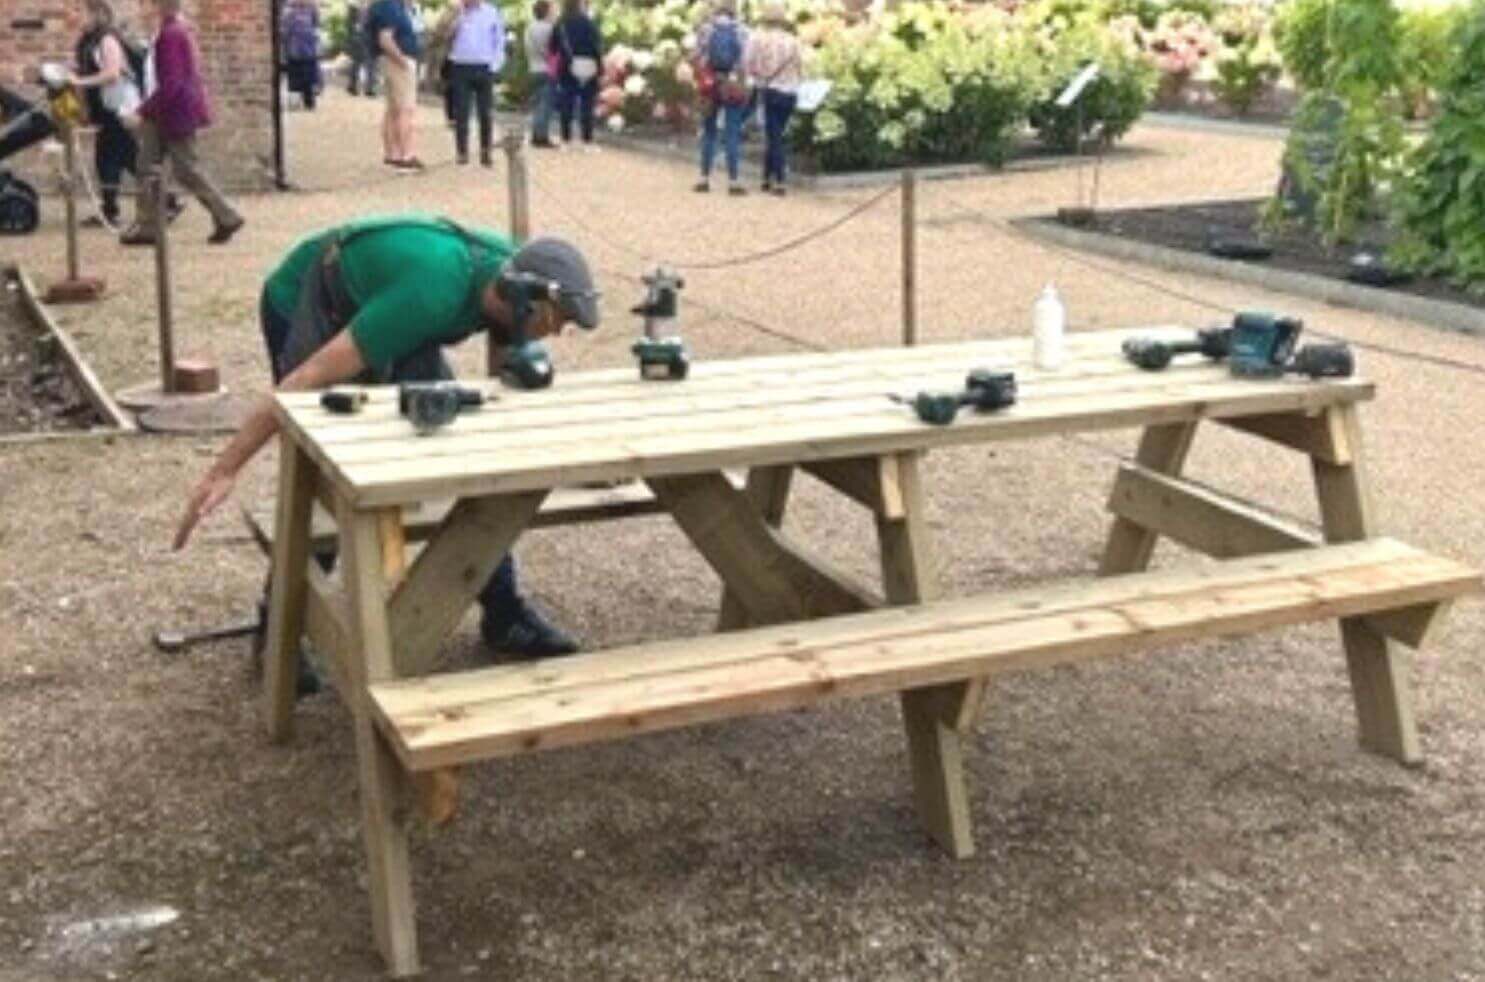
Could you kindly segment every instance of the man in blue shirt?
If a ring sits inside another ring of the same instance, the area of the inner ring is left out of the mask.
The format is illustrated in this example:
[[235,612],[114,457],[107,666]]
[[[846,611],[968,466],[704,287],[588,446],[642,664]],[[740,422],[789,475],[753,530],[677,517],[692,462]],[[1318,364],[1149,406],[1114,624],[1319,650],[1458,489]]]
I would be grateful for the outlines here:
[[506,57],[506,28],[500,9],[485,0],[461,0],[450,12],[451,21],[446,28],[450,33],[448,53],[448,82],[451,93],[455,133],[457,163],[468,164],[469,115],[472,103],[477,106],[480,132],[481,164],[487,168],[492,166],[493,112],[493,87],[496,75],[504,65]]
[[421,48],[415,29],[402,0],[375,0],[367,14],[366,29],[369,45],[383,57],[386,106],[382,127],[384,163],[403,173],[418,173],[425,166],[413,153],[414,120],[416,105],[416,63]]

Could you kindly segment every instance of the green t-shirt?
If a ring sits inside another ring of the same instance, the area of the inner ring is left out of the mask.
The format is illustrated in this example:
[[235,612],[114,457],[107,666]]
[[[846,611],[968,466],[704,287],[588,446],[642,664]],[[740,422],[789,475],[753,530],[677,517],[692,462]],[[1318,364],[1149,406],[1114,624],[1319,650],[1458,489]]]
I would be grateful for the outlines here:
[[[339,233],[347,238],[341,254],[341,268],[345,288],[358,309],[348,328],[359,351],[370,368],[380,371],[431,341],[451,342],[477,330],[480,322],[478,288],[470,255],[471,246],[458,231],[427,216],[367,219],[301,240],[269,277],[265,286],[270,305],[282,316],[290,319],[297,304],[303,279],[329,240]],[[487,230],[464,227],[500,263],[517,251],[511,239]]]

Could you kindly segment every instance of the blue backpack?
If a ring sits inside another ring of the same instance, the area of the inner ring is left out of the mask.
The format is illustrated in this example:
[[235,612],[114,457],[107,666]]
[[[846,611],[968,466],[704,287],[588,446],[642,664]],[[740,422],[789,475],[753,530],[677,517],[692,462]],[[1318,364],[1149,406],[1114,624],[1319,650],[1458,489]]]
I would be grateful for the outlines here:
[[716,74],[725,75],[736,69],[742,58],[742,47],[739,29],[735,21],[729,19],[715,24],[708,40],[706,55],[707,64]]

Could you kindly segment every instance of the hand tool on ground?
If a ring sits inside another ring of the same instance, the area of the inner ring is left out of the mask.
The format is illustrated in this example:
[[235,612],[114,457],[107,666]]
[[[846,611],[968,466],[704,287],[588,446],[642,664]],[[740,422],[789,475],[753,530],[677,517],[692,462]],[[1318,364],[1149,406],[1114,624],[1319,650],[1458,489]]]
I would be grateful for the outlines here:
[[261,630],[261,621],[255,620],[248,622],[243,622],[191,634],[179,631],[165,630],[157,631],[154,636],[154,644],[160,652],[173,653],[182,651],[196,643],[251,635]]
[[678,316],[678,293],[684,286],[684,279],[665,266],[660,266],[641,278],[648,289],[644,300],[630,311],[644,318],[643,336],[631,347],[639,362],[640,378],[648,380],[680,380],[685,378],[689,369],[689,356],[681,337],[669,326]]
[[477,409],[485,403],[484,393],[476,389],[463,387],[451,382],[432,382],[428,383],[402,383],[398,391],[399,412],[409,419],[420,435],[427,435],[450,423],[465,409]]
[[1193,340],[1175,341],[1144,337],[1135,337],[1125,340],[1122,346],[1123,353],[1128,360],[1143,369],[1154,371],[1162,370],[1168,366],[1176,354],[1198,353],[1214,361],[1228,356],[1230,343],[1230,329],[1223,328],[1200,329]]
[[364,391],[356,389],[333,388],[322,393],[320,400],[321,406],[328,411],[337,414],[352,414],[357,413],[366,405],[368,397]]
[[971,406],[982,412],[995,411],[1015,404],[1017,396],[1017,386],[1014,373],[981,369],[970,372],[963,391],[955,393],[936,393],[923,391],[911,398],[893,394],[888,395],[894,401],[911,406],[920,421],[934,425],[948,425],[954,421],[961,406]]

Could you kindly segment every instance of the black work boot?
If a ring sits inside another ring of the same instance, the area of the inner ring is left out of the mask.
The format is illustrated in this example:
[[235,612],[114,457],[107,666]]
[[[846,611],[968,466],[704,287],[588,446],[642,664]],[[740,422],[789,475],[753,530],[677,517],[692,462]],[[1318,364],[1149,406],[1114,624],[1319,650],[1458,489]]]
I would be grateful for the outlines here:
[[478,597],[482,608],[481,635],[486,644],[494,651],[512,656],[517,659],[535,659],[570,654],[580,650],[577,642],[545,619],[541,612],[519,593],[515,564],[508,554],[497,567]]
[[497,611],[487,608],[481,619],[481,637],[493,651],[509,655],[519,660],[544,658],[572,654],[579,650],[578,643],[559,628],[551,624],[535,606],[521,598]]

